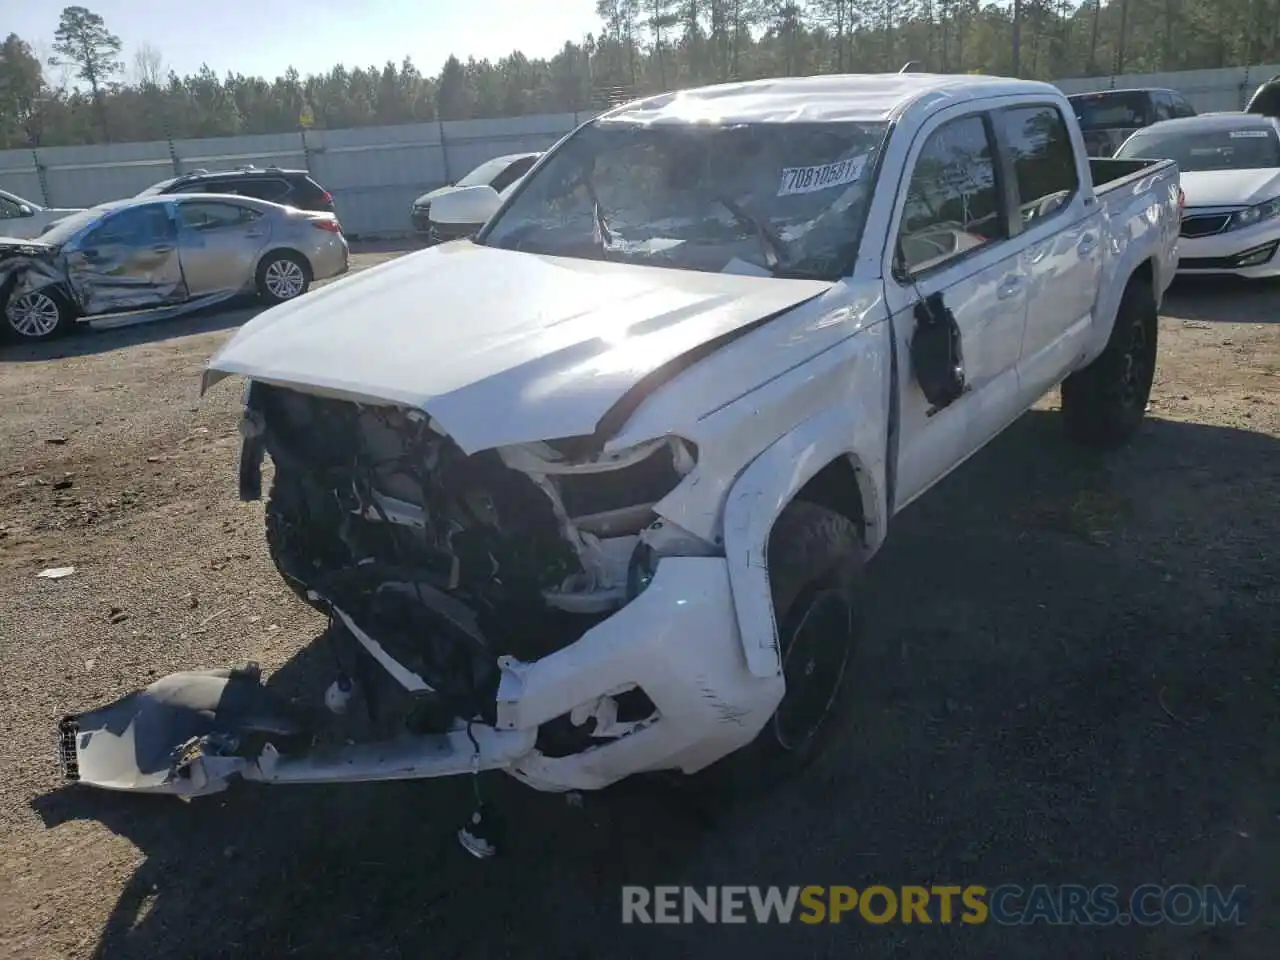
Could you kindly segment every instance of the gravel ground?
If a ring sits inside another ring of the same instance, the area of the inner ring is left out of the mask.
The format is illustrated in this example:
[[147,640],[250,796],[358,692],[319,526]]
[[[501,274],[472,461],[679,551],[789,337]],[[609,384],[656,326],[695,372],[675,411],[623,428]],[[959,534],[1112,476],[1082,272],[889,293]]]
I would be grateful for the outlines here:
[[[16,957],[629,957],[655,955],[984,957],[1273,957],[1280,919],[1280,784],[1278,490],[1280,468],[1280,288],[1233,285],[1176,289],[1161,324],[1162,357],[1149,420],[1131,449],[1099,461],[1066,447],[1051,397],[899,519],[872,572],[871,634],[856,675],[858,706],[836,748],[807,777],[759,801],[714,810],[679,797],[624,788],[575,806],[487,777],[488,796],[506,812],[511,836],[504,858],[481,865],[460,853],[453,839],[471,784],[456,782],[278,789],[242,787],[193,803],[61,788],[52,760],[54,723],[62,712],[101,704],[173,670],[259,660],[286,691],[324,674],[311,641],[323,624],[289,594],[266,559],[260,506],[235,499],[237,386],[225,383],[198,400],[198,372],[248,309],[0,352],[0,647],[4,680],[0,702],[0,955]],[[623,883],[870,884],[1242,883],[1254,891],[1245,926],[1226,930],[864,926],[622,928],[619,888]],[[56,583],[35,578],[41,568],[74,564],[76,575]],[[357,269],[392,254],[357,253]]]

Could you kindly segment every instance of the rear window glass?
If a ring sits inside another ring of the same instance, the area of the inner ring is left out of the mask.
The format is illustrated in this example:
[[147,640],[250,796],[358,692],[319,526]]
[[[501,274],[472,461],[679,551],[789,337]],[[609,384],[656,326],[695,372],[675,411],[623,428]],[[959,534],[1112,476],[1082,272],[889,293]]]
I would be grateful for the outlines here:
[[1143,127],[1154,121],[1153,104],[1149,93],[1127,92],[1101,93],[1072,99],[1071,103],[1083,131]]

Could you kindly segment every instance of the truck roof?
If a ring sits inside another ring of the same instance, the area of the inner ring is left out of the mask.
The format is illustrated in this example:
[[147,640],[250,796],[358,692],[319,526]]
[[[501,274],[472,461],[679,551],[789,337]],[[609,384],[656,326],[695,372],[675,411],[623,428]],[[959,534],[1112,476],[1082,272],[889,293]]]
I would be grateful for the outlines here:
[[602,115],[601,121],[621,120],[645,123],[703,123],[887,121],[921,100],[944,101],[1027,93],[1064,95],[1050,83],[976,75],[919,74],[892,73],[775,78],[721,84],[661,94],[620,106]]

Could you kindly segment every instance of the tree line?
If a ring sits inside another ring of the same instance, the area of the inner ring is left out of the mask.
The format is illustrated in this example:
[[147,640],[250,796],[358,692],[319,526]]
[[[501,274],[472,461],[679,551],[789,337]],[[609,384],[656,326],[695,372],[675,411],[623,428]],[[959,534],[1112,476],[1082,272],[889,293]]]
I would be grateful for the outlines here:
[[219,75],[210,65],[184,77],[166,68],[162,49],[143,43],[127,64],[122,58],[123,43],[99,15],[80,5],[64,8],[54,37],[29,39],[10,34],[0,46],[0,149],[288,132],[307,127],[339,128],[589,110],[643,94],[704,83],[810,73],[893,71],[914,60],[923,71],[999,74],[1041,79],[1223,67],[1280,61],[1280,0],[848,0],[596,0],[601,28],[544,60],[515,51],[495,61],[450,56],[437,76],[424,75],[410,57],[373,66],[335,65],[326,73],[303,76],[292,67],[274,79],[231,73]]

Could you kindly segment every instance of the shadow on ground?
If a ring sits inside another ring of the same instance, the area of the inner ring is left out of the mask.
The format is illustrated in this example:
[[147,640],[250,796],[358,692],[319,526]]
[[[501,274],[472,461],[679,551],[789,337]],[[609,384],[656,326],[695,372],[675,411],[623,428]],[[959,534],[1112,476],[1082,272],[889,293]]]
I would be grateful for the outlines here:
[[[764,799],[706,811],[683,797],[631,790],[587,798],[581,809],[498,776],[484,781],[489,799],[505,811],[511,835],[504,857],[476,863],[458,849],[452,836],[468,806],[471,781],[273,789],[249,785],[189,804],[65,789],[33,801],[48,826],[88,817],[129,838],[146,857],[101,934],[100,957],[630,957],[656,955],[935,957],[1271,957],[1278,924],[1274,901],[1255,900],[1244,927],[1086,930],[1048,927],[868,925],[855,917],[838,926],[621,926],[622,884],[1116,884],[1123,891],[1145,882],[1274,888],[1280,871],[1276,798],[1280,791],[1277,635],[1280,607],[1277,549],[1280,445],[1259,434],[1165,421],[1149,421],[1134,446],[1105,461],[1085,457],[1060,442],[1057,414],[1034,411],[902,517],[872,571],[871,629],[854,685],[858,706],[835,747],[807,776]],[[273,679],[292,688],[325,671],[320,653],[309,648]]]
[[85,324],[77,325],[68,335],[46,342],[30,344],[7,344],[0,348],[0,363],[43,361],[98,354],[149,343],[157,343],[198,334],[222,331],[243,325],[264,309],[263,305],[250,296],[212,306],[180,316],[111,329],[95,329]]
[[1166,294],[1161,311],[1162,316],[1206,323],[1280,323],[1280,282],[1273,280],[1248,280],[1232,277],[1179,277]]

